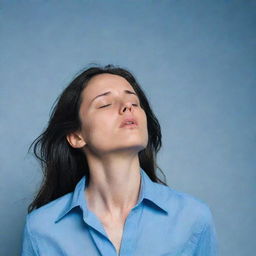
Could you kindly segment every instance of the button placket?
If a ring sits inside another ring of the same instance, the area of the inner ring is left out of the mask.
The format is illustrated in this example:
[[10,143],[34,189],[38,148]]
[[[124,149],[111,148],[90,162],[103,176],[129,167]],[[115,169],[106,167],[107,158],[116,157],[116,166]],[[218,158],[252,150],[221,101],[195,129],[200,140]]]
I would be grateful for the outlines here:
[[120,250],[120,254],[117,256],[129,256],[134,255],[134,251],[137,240],[139,223],[142,214],[143,208],[144,207],[139,206],[135,206],[129,214],[125,222],[123,233]]

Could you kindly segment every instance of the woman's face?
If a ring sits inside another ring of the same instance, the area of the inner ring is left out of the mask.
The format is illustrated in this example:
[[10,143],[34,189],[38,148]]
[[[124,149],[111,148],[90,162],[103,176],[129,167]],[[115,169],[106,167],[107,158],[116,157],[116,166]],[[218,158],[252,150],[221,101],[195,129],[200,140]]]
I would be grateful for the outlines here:
[[[128,151],[136,154],[147,146],[148,140],[147,120],[145,112],[140,106],[140,102],[138,97],[133,88],[126,79],[120,76],[111,74],[101,74],[95,76],[91,79],[82,93],[82,101],[79,113],[82,124],[81,135],[86,145],[84,149],[98,154],[102,154]],[[137,126],[135,127],[128,126],[120,127],[125,118],[134,118],[137,122]],[[125,90],[131,91],[129,93],[125,92]],[[99,96],[99,95],[104,94],[106,95]]]

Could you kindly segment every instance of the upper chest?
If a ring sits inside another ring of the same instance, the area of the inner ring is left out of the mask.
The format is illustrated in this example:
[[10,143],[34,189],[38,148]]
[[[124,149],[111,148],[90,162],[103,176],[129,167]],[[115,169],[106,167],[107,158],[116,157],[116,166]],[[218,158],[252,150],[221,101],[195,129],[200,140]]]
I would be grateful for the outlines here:
[[125,222],[128,214],[125,215],[117,218],[112,218],[104,216],[99,216],[99,218],[107,234],[109,239],[113,244],[115,247],[117,252],[119,253],[121,245],[124,228]]
[[117,252],[119,253],[121,245],[122,237],[123,233],[123,229],[124,225],[121,223],[108,223],[103,225],[106,232],[110,241],[111,241],[116,249]]

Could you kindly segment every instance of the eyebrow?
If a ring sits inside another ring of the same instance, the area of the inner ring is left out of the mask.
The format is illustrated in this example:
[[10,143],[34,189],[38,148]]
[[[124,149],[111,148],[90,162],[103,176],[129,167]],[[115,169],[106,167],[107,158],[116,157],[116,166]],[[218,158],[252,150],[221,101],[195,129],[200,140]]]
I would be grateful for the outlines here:
[[[106,96],[112,93],[110,92],[112,91],[107,91],[107,92],[100,94],[95,97],[91,100],[91,104],[96,98],[103,96]],[[128,90],[127,90],[122,91],[126,94],[132,94],[138,97],[138,96],[135,92]]]

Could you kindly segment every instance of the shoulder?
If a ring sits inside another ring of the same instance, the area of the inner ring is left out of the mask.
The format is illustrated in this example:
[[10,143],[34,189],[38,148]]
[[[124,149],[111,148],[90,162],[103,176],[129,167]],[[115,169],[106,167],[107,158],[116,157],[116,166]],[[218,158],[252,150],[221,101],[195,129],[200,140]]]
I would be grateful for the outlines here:
[[72,192],[71,192],[44,205],[36,209],[35,209],[26,216],[26,224],[27,228],[31,230],[32,233],[35,230],[39,231],[40,230],[44,230],[51,227],[53,225],[54,225],[55,221],[63,210],[69,205],[72,196]]
[[168,211],[169,212],[173,214],[177,214],[180,216],[184,216],[187,220],[191,219],[192,222],[196,222],[200,224],[199,226],[201,227],[208,223],[212,221],[212,213],[211,209],[207,203],[203,200],[191,194],[180,191],[174,189],[169,186],[161,185],[163,184],[158,184],[160,190],[164,192],[163,193]]

